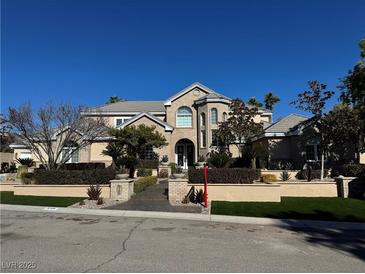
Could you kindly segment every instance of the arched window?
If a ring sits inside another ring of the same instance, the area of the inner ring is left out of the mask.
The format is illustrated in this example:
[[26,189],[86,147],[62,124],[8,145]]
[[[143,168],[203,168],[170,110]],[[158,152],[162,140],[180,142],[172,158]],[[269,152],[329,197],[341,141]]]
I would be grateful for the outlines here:
[[205,126],[206,124],[206,120],[205,113],[201,113],[200,116],[200,126]]
[[227,113],[225,112],[224,111],[222,116],[223,120],[222,118],[223,122],[226,122],[227,120]]
[[182,107],[181,107],[177,110],[176,125],[178,127],[192,127],[192,112],[190,108],[185,106],[184,106]]
[[212,125],[216,125],[218,122],[218,113],[216,108],[212,108],[211,111],[211,123]]

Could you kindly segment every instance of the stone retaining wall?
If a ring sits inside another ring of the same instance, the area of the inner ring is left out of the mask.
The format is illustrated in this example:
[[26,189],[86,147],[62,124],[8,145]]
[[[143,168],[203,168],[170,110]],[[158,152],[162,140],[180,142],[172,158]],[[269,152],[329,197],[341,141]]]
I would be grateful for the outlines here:
[[13,193],[14,189],[14,186],[18,186],[20,184],[6,183],[0,183],[0,191],[12,191]]
[[[281,200],[280,185],[274,184],[208,184],[208,201],[230,201],[235,202],[235,201],[258,202],[280,202]],[[204,184],[188,184],[188,188],[194,186],[196,190],[204,189]]]
[[[280,202],[280,186],[273,184],[208,184],[208,200],[210,201],[214,200],[221,201],[241,201],[264,202]],[[170,203],[180,203],[189,192],[190,188],[194,186],[196,190],[204,189],[204,184],[188,184],[188,179],[169,179],[168,187],[169,199]]]
[[[90,185],[49,185],[27,184],[0,184],[0,191],[13,191],[15,195],[46,196],[57,197],[87,197],[87,191]],[[111,180],[109,185],[100,185],[102,192],[101,197],[108,199],[110,198],[121,201],[128,201],[134,193],[134,180],[130,179],[125,180]]]
[[[268,184],[261,183],[247,184],[208,184],[208,200],[225,201],[261,202],[280,202],[282,197],[337,197],[337,187],[336,183],[332,181],[324,182],[305,182],[299,181],[297,182],[283,182]],[[169,201],[172,203],[181,203],[184,198],[188,193],[190,189],[194,186],[196,190],[204,189],[204,184],[190,184],[187,179],[169,179]]]
[[296,181],[292,182],[277,182],[280,186],[281,197],[338,197],[337,190],[337,186],[336,182],[332,181],[324,182],[311,182]]

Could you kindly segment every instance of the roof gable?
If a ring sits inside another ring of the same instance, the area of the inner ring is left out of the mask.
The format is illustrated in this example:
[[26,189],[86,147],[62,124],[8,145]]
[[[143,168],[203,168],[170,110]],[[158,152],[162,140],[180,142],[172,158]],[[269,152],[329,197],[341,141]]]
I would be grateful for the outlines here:
[[208,94],[196,100],[195,101],[196,104],[198,104],[210,102],[220,102],[228,104],[230,103],[230,98],[227,97],[221,94],[214,92],[210,93],[208,93]]
[[250,140],[255,141],[265,137],[284,137],[289,136],[296,135],[293,131],[296,127],[304,122],[310,120],[306,117],[302,115],[295,114],[291,114],[287,116],[274,123],[269,125],[266,123],[263,124],[264,128],[264,132],[263,133],[256,136]]
[[291,114],[281,119],[275,123],[265,129],[265,133],[288,133],[289,131],[300,123],[308,119],[307,117],[301,115],[295,114]]
[[165,106],[170,106],[172,102],[196,88],[198,88],[208,94],[206,95],[214,94],[219,97],[223,97],[229,100],[229,98],[223,95],[222,95],[215,91],[209,88],[198,82],[195,82],[177,93],[166,100],[164,103]]
[[120,126],[119,128],[123,128],[134,123],[135,122],[144,117],[146,117],[160,125],[165,128],[166,131],[173,131],[174,127],[158,118],[150,113],[146,112],[143,112],[133,117],[121,125]]
[[317,117],[315,116],[312,117],[302,121],[293,127],[291,128],[289,133],[292,135],[300,135],[304,132],[303,131],[309,128],[313,128],[314,123],[317,121]]

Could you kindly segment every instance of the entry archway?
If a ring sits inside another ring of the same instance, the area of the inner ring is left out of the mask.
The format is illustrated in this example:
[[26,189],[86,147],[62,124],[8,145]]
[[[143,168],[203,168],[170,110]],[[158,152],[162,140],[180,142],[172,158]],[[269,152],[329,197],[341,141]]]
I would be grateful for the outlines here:
[[184,169],[186,169],[189,167],[194,165],[195,159],[195,151],[194,144],[191,140],[184,138],[185,139],[181,139],[176,143],[175,148],[175,160],[176,164]]

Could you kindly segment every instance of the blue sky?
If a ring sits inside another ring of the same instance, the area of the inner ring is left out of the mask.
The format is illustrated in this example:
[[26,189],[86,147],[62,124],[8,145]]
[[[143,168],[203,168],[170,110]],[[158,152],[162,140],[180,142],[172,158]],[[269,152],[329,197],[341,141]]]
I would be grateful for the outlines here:
[[96,0],[1,0],[2,39],[1,50],[1,101],[2,113],[9,106],[15,106],[22,102],[30,101],[36,107],[48,101],[70,101],[75,104],[93,106],[103,104],[112,94],[131,100],[163,100],[193,82],[198,81],[230,97],[239,97],[246,99],[252,96],[262,99],[266,92],[272,91],[282,99],[275,109],[275,118],[297,111],[287,103],[296,98],[297,93],[306,89],[307,80],[319,80],[335,90],[341,77],[359,60],[358,42],[365,36],[365,22],[364,17],[365,1],[302,1],[298,0],[288,1],[271,0],[263,1],[218,1],[184,0],[178,1]]

